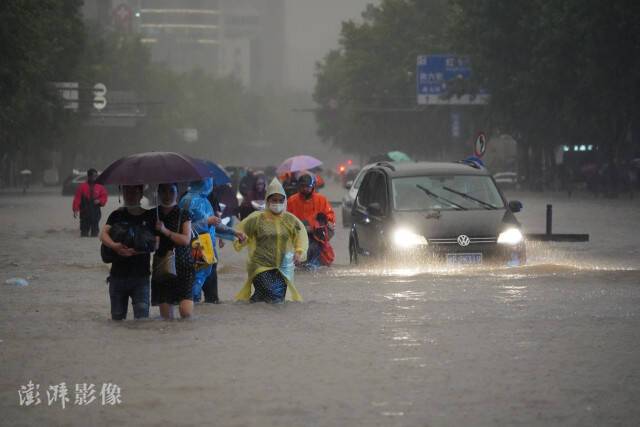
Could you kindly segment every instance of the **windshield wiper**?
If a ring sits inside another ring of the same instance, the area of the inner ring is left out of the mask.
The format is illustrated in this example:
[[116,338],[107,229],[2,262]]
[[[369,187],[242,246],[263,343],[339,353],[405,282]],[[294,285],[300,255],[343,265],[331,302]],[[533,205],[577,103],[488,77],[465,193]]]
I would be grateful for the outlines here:
[[416,184],[416,187],[420,189],[428,195],[438,200],[444,201],[446,203],[460,210],[467,210],[467,209],[441,196],[424,187],[419,184]]
[[467,194],[450,188],[443,185],[442,189],[458,195],[469,200],[471,200],[485,207],[485,209],[499,209],[499,208],[489,203],[483,201]]

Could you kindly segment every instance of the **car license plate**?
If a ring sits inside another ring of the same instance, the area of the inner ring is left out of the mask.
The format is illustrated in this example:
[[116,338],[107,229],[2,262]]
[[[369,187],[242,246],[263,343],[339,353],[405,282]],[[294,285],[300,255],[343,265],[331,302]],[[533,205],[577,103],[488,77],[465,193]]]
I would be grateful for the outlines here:
[[447,254],[447,264],[482,264],[482,253],[455,253],[453,254]]

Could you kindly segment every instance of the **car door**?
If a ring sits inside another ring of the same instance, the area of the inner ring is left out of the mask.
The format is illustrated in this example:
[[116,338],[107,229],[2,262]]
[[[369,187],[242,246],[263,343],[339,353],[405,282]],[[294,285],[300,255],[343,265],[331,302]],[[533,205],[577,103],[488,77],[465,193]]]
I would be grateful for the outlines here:
[[359,189],[352,208],[352,217],[354,236],[357,240],[358,247],[360,254],[369,254],[370,242],[369,235],[371,231],[370,224],[371,221],[367,209],[373,188],[374,175],[373,172],[368,172],[364,177]]
[[351,222],[351,214],[356,197],[361,184],[366,173],[366,169],[361,169],[363,170],[359,171],[355,178],[352,182],[352,186],[348,190],[342,200],[343,214],[343,224],[346,226],[350,226]]
[[362,169],[358,174],[354,180],[352,186],[349,191],[349,197],[351,204],[352,205],[357,195],[359,189],[362,183],[364,177],[366,173],[366,169]]
[[357,195],[352,212],[354,226],[359,248],[363,254],[370,255],[374,254],[379,251],[380,244],[381,230],[383,230],[386,205],[386,181],[383,174],[377,171],[369,171],[364,178]]
[[384,172],[376,171],[373,176],[371,195],[369,201],[369,207],[368,211],[369,215],[369,250],[372,255],[382,255],[386,246],[386,240],[385,231],[387,227],[389,209],[387,193],[387,181]]

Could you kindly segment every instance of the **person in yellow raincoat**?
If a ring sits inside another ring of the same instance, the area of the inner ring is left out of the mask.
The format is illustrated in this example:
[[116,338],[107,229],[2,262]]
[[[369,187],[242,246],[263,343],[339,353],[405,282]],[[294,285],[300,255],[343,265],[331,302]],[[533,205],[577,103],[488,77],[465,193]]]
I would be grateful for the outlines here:
[[[247,263],[248,278],[242,289],[236,296],[236,300],[243,301],[275,303],[280,303],[286,300],[303,301],[294,284],[294,272],[295,264],[305,261],[308,248],[308,238],[304,225],[292,214],[286,211],[286,194],[278,179],[273,179],[266,191],[266,210],[254,212],[238,224],[237,230],[248,237],[242,241],[236,240],[233,245],[237,251],[248,245],[249,255]],[[252,285],[255,290],[251,296]]]

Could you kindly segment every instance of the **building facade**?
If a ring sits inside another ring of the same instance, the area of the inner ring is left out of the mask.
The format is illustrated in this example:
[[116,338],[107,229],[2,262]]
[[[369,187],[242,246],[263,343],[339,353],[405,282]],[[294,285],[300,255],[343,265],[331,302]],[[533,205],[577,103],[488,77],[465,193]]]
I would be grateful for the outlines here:
[[281,89],[285,70],[285,43],[284,0],[86,0],[84,7],[85,18],[90,22],[109,30],[139,33],[142,42],[150,47],[153,61],[165,64],[175,71],[182,72],[198,68],[220,76],[232,75],[253,91],[262,92]]

